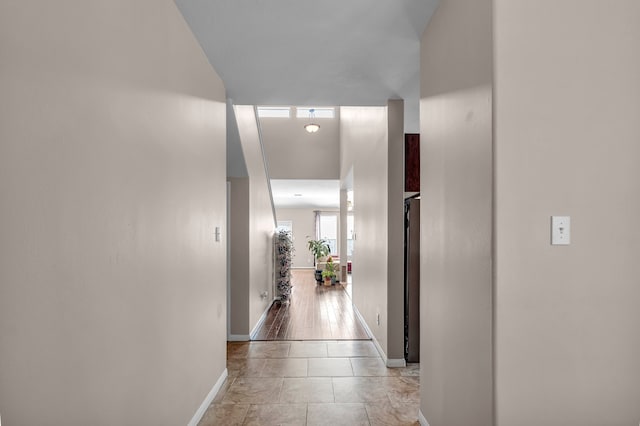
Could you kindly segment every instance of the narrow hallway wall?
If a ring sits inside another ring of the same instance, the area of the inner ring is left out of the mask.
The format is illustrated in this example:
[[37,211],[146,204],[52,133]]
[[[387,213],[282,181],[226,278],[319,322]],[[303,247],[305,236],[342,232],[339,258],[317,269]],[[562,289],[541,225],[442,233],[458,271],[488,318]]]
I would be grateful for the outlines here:
[[[275,220],[275,212],[273,207],[268,179],[268,172],[264,157],[255,114],[253,106],[243,106],[234,107],[242,149],[248,173],[248,223],[243,224],[249,235],[249,244],[247,248],[245,257],[239,261],[232,259],[232,263],[248,268],[249,283],[247,291],[249,311],[245,314],[249,317],[247,335],[253,331],[274,297],[273,284],[273,237],[276,225]],[[267,297],[262,296],[263,292],[267,292]],[[238,307],[232,306],[232,311]]]
[[226,347],[226,235],[219,243],[214,240],[215,227],[225,228],[225,90],[172,0],[114,0],[107,2],[60,1],[0,2],[0,249],[0,412],[5,425],[186,425],[225,371]]
[[492,309],[492,91],[492,0],[443,0],[422,36],[421,83],[421,265],[420,311],[421,349],[421,412],[431,426],[469,425],[480,426],[493,426]]
[[[342,107],[340,112],[341,140],[341,163],[342,177],[343,181],[353,167],[354,207],[353,211],[357,238],[354,242],[353,271],[353,297],[354,303],[374,335],[377,342],[384,354],[388,354],[387,335],[388,314],[387,273],[388,240],[387,181],[388,176],[387,149],[387,107]],[[376,323],[379,314],[381,323]]]

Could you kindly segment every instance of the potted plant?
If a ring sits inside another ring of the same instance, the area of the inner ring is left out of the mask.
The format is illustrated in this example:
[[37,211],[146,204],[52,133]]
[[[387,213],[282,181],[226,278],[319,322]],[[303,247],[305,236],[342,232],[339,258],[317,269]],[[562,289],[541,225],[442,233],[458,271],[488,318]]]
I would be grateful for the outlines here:
[[[313,254],[314,258],[314,266],[317,266],[318,262],[320,262],[326,257],[330,254],[330,248],[326,241],[322,239],[317,240],[308,240],[308,247],[309,251]],[[321,271],[316,268],[315,278],[317,282],[321,282],[322,280]]]
[[329,257],[325,265],[324,271],[322,269],[321,275],[324,280],[325,286],[328,286],[336,283],[336,276],[337,278],[336,270],[336,266],[333,262],[331,257]]

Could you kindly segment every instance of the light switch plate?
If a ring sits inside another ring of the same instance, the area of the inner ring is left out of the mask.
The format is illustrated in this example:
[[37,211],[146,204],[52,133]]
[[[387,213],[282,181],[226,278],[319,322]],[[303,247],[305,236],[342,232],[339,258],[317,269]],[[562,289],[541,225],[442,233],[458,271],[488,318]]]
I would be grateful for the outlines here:
[[551,216],[551,245],[569,245],[571,240],[570,217],[568,216]]

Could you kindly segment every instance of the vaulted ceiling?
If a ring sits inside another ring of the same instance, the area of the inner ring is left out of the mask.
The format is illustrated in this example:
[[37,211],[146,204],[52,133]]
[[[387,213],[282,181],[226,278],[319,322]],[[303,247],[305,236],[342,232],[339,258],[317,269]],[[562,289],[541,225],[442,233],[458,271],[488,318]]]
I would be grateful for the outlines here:
[[419,63],[420,37],[439,0],[176,0],[177,4],[212,64],[224,81],[228,95],[237,104],[268,105],[385,105],[387,100],[401,98],[405,100],[405,131],[419,132]]

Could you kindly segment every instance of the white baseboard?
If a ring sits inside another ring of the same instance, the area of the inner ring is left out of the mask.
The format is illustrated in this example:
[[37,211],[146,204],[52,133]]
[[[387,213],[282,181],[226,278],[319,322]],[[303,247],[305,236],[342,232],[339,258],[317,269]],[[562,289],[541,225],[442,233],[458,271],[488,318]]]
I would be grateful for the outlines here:
[[250,339],[250,335],[239,335],[231,334],[233,335],[228,335],[227,340],[227,341],[232,342],[238,342],[249,341]]
[[375,336],[369,327],[367,323],[355,304],[353,304],[354,311],[365,329],[368,335],[372,340],[376,349],[381,357],[386,366],[390,368],[399,368],[406,367],[406,361],[403,359],[388,359],[386,354],[379,343]]
[[363,326],[366,332],[369,337],[370,338],[375,341],[376,340],[371,330],[355,304],[352,304],[355,313],[358,318]]
[[267,316],[269,310],[273,304],[276,299],[274,299],[268,305],[258,321],[252,330],[250,334],[250,339],[254,339],[257,332],[264,322]]
[[197,426],[215,397],[221,388],[228,375],[227,369],[225,368],[221,375],[200,406],[187,426]]
[[386,354],[375,337],[374,333],[372,332],[367,323],[355,304],[353,304],[354,311],[356,315],[360,321],[368,335],[372,340],[384,363],[387,364],[387,358]]
[[372,339],[373,342],[385,365],[387,365],[388,361],[387,355],[386,354],[382,348],[375,336]]
[[418,420],[421,426],[430,426],[428,422],[423,414],[421,410],[419,410],[418,416]]
[[402,359],[387,359],[386,366],[390,368],[402,368],[406,367],[406,362],[404,358]]

